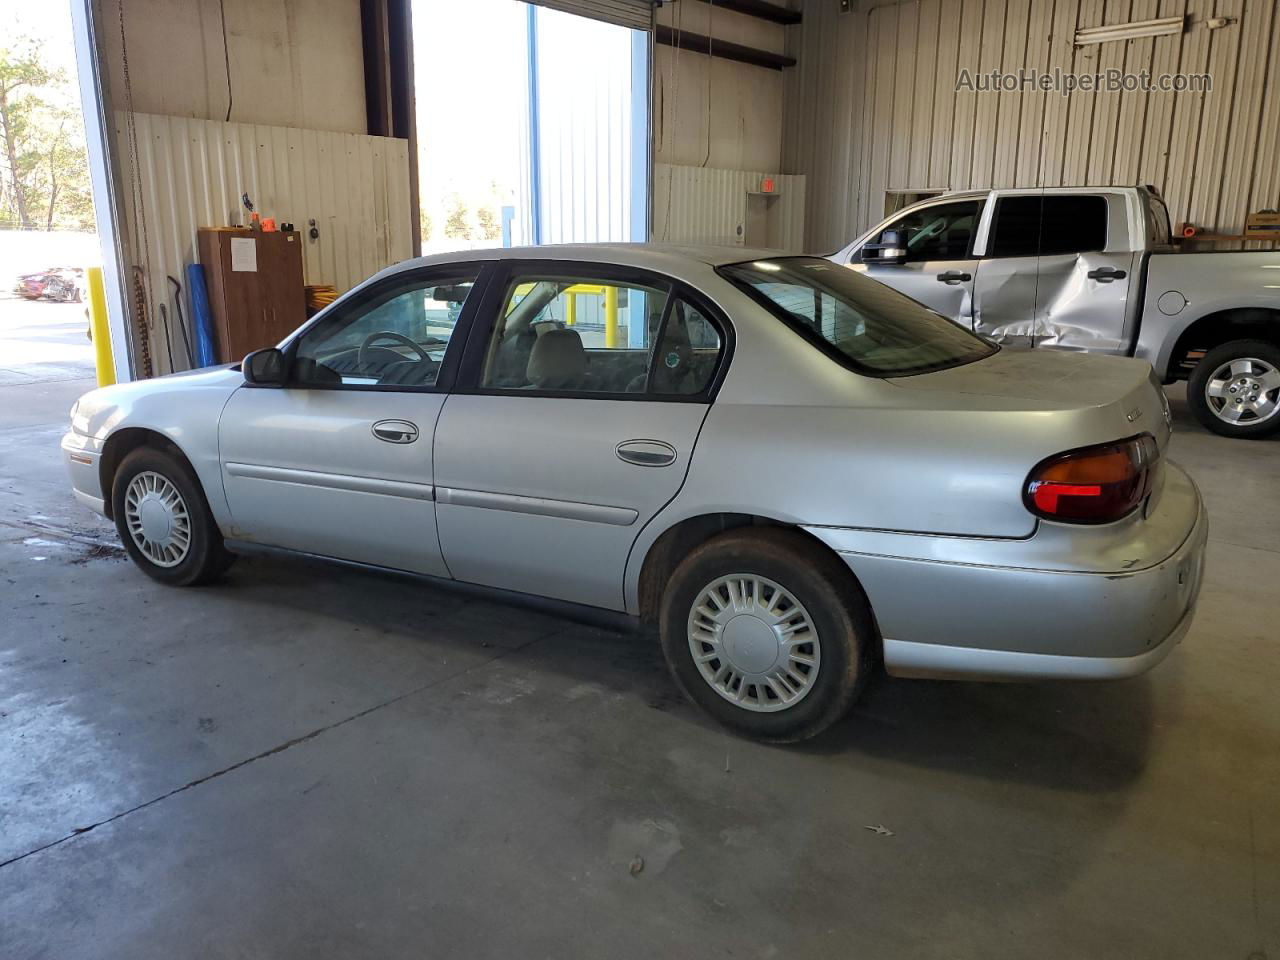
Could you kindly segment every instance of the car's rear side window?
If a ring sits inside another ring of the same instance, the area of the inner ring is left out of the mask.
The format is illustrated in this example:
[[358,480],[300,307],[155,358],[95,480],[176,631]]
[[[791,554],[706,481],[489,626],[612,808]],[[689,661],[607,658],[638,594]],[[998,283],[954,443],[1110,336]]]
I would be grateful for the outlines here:
[[638,396],[695,397],[707,392],[723,354],[723,341],[714,323],[669,282],[648,277],[625,280],[578,274],[571,267],[562,273],[514,272],[507,284],[502,310],[490,337],[480,381],[480,388],[591,396]]
[[938,370],[978,360],[997,352],[997,347],[893,289],[828,260],[808,257],[784,257],[724,266],[717,271],[823,350],[860,373],[876,376],[902,376]]
[[1035,257],[1105,250],[1107,237],[1107,201],[1103,195],[1012,195],[998,199],[995,211],[992,243],[988,255],[994,257]]

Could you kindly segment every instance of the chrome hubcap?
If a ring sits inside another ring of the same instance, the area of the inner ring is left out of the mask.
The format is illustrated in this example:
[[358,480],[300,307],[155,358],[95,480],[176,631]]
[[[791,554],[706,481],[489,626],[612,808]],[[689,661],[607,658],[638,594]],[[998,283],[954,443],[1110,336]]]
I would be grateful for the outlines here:
[[688,639],[690,651],[701,676],[720,696],[738,706],[754,712],[772,712],[792,707],[810,692],[819,674],[821,652],[818,634],[805,607],[783,587],[769,579],[749,574],[732,574],[718,578],[700,591],[688,617]]
[[1280,407],[1280,372],[1270,364],[1256,358],[1239,358],[1220,366],[1209,379],[1205,388],[1205,398],[1209,407],[1219,419],[1234,424],[1251,424],[1269,420]]
[[191,524],[186,504],[178,490],[166,477],[151,471],[143,471],[130,481],[125,493],[125,517],[128,530],[134,543],[149,561],[161,567],[172,567],[181,563],[188,553],[191,537]]

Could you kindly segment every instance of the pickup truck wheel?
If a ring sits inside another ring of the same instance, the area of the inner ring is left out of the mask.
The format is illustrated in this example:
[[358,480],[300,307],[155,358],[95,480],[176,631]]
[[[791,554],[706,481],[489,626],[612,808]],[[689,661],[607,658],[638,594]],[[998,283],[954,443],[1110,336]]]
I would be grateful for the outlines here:
[[113,514],[119,535],[129,556],[140,569],[155,580],[170,585],[183,586],[207,583],[221,577],[235,558],[225,549],[222,537],[210,512],[199,482],[185,462],[164,452],[144,446],[126,455],[116,472],[112,485]]
[[856,698],[870,670],[875,629],[865,597],[847,569],[798,534],[784,529],[747,528],[724,533],[693,550],[675,570],[663,595],[659,624],[664,655],[677,682],[688,696],[723,725],[753,738],[779,744],[813,737],[844,715]]
[[1280,347],[1261,340],[1238,340],[1223,344],[1209,351],[1193,370],[1188,383],[1188,402],[1197,419],[1209,430],[1224,436],[1236,438],[1262,438],[1280,432]]

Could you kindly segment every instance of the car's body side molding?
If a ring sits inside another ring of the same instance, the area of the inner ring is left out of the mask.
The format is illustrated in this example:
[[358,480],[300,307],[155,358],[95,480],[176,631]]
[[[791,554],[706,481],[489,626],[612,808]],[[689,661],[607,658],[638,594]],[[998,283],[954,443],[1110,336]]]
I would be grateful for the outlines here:
[[621,526],[629,526],[637,520],[638,512],[633,509],[605,505],[527,496],[443,487],[437,487],[436,492],[437,503],[577,520]]
[[371,477],[286,468],[263,465],[229,462],[224,464],[224,468],[229,475],[247,478],[330,488],[341,490],[396,496],[408,499],[433,500],[433,485]]

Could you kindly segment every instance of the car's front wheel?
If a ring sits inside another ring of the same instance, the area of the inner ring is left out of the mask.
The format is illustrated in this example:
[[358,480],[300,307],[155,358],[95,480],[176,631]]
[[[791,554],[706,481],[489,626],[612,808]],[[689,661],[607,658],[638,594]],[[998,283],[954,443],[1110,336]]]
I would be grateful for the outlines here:
[[1220,435],[1237,438],[1264,438],[1280,431],[1280,347],[1261,340],[1235,340],[1209,350],[1192,371],[1188,384],[1188,403],[1193,413],[1206,428]]
[[723,533],[692,551],[673,573],[662,599],[660,626],[664,655],[674,676],[687,695],[722,724],[748,736],[772,742],[792,742],[815,736],[845,714],[856,698],[870,669],[875,630],[866,600],[847,568],[797,533],[783,529],[753,527]]
[[234,558],[225,548],[198,481],[188,465],[177,457],[150,447],[141,447],[128,454],[120,464],[112,484],[113,514],[119,535],[131,559],[144,572],[156,580],[170,585],[185,586],[210,582],[225,572]]

